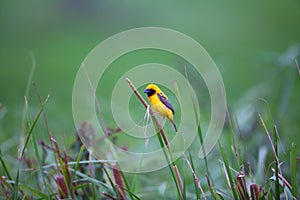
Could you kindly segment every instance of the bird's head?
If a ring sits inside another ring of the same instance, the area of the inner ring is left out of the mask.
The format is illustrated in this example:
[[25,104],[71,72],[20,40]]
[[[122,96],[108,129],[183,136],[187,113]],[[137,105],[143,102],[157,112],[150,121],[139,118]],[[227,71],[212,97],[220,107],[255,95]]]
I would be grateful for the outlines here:
[[160,93],[161,91],[159,87],[157,85],[153,84],[149,84],[144,91],[144,94],[145,92],[148,96],[149,97],[157,93]]

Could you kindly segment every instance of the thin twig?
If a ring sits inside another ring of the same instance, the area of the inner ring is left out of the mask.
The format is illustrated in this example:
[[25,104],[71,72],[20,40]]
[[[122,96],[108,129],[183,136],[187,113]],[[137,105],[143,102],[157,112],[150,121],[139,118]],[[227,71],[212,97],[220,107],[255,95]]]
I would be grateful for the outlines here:
[[[52,134],[49,127],[45,111],[43,111],[43,116],[45,124],[50,141],[51,140]],[[41,106],[42,104],[42,99],[39,91],[36,84],[34,83],[33,82],[33,86],[38,97],[38,99]]]
[[300,77],[300,69],[299,64],[297,59],[295,58],[296,67],[297,67],[299,75]]
[[275,148],[270,135],[268,130],[262,118],[261,114],[259,114],[259,118],[265,131],[267,134],[269,140],[271,144],[273,151],[275,155],[275,158],[279,164],[278,158],[276,153]]
[[[28,78],[25,90],[24,98],[28,98],[30,90],[30,86],[32,81],[36,66],[36,60],[33,52],[30,51],[29,54],[31,61],[31,69]],[[26,116],[27,110],[26,105],[25,105],[22,112],[22,122],[21,120],[22,133],[20,141],[19,148],[21,149],[24,144],[25,140],[26,124]]]
[[[277,163],[279,164],[279,159],[277,154],[276,151],[275,147],[273,143],[269,132],[262,118],[261,114],[259,114],[259,118],[265,131],[266,131],[267,135],[272,147],[273,153],[274,151],[275,158]],[[281,175],[282,173],[280,166],[279,168],[278,166],[280,173]],[[275,131],[276,129],[276,124],[275,126]]]
[[112,167],[113,175],[114,177],[117,191],[118,199],[123,200],[127,199],[126,196],[126,190],[124,188],[124,181],[121,173],[117,164],[113,164]]
[[[206,200],[206,197],[204,192],[200,183],[200,181],[192,167],[186,155],[184,153],[184,159],[187,163],[194,177],[194,180],[198,188],[200,189],[203,199]],[[208,180],[208,175],[207,178]]]
[[141,102],[145,107],[147,110],[148,105],[146,101],[144,99],[139,93],[135,87],[132,83],[128,78],[125,78],[129,85],[132,89]]
[[236,141],[235,140],[233,127],[231,121],[231,119],[228,107],[226,100],[225,99],[226,113],[227,117],[230,128],[231,132],[230,130],[231,134],[233,143],[233,148],[236,159],[237,163],[238,161],[238,153],[236,145]]
[[236,112],[235,115],[235,119],[238,131],[243,144],[245,154],[247,165],[249,172],[249,176],[250,174],[251,180],[252,178],[253,180],[251,167],[248,155],[248,152],[246,146],[245,140],[242,133],[237,117]]
[[[288,182],[282,174],[278,174],[279,177],[283,183],[284,184],[291,190],[292,188],[291,184]],[[275,173],[275,169],[273,168],[271,168],[272,172]]]
[[[26,96],[28,98],[30,90],[31,83],[32,81],[36,66],[36,60],[33,52],[29,52],[29,55],[31,59],[32,65],[31,63],[31,68],[28,78],[27,82],[24,96]],[[25,134],[26,118],[26,107],[24,107],[23,112],[22,128]]]
[[109,135],[110,132],[106,125],[100,105],[98,99],[96,95],[95,90],[93,86],[90,78],[86,68],[83,62],[82,65],[81,65],[84,72],[88,81],[90,88],[93,94],[94,100],[96,104],[100,119],[101,119],[105,132],[105,135]]
[[179,188],[181,193],[181,197],[183,200],[183,197],[184,193],[182,192],[184,192],[182,180],[178,169],[177,165],[173,165],[173,168],[175,172],[176,178],[178,182]]
[[[47,119],[46,114],[44,109],[43,111],[43,117],[44,121],[47,131],[50,142],[51,147],[54,149],[52,141],[52,138],[54,138],[50,130]],[[41,96],[36,84],[34,83],[33,82],[33,86],[36,93],[37,94],[40,105],[41,107],[43,103],[42,100]],[[54,154],[54,159],[58,167],[58,165],[59,161],[55,153]]]

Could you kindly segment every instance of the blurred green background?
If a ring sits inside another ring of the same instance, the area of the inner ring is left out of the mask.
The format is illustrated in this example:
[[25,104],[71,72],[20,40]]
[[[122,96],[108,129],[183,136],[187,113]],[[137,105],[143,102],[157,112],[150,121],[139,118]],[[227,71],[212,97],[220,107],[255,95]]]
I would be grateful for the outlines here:
[[[46,107],[46,112],[49,125],[54,136],[67,146],[75,140],[74,135],[75,126],[72,117],[72,88],[76,73],[81,63],[90,51],[99,43],[112,35],[132,28],[150,26],[164,27],[179,31],[195,39],[207,50],[217,65],[222,75],[225,84],[229,107],[233,115],[237,115],[244,132],[250,136],[255,133],[253,127],[257,125],[257,112],[267,113],[265,117],[272,121],[266,110],[267,106],[258,98],[264,98],[268,103],[272,114],[272,119],[278,126],[280,136],[287,149],[291,147],[291,142],[299,142],[300,118],[300,80],[294,60],[300,56],[300,1],[295,0],[281,1],[221,2],[216,3],[193,1],[189,2],[177,1],[88,1],[84,0],[18,1],[1,0],[0,5],[0,70],[0,101],[3,107],[0,113],[0,133],[1,149],[4,154],[15,153],[22,130],[21,122],[25,91],[32,64],[30,52],[34,55],[36,62],[36,68],[33,78],[43,98],[50,93],[50,99]],[[38,111],[39,107],[37,96],[31,86],[29,98],[30,109],[33,115]],[[36,130],[38,139],[47,135],[41,119]],[[157,62],[149,56],[144,59],[139,56],[140,62]],[[171,64],[177,62],[168,56],[165,62]],[[252,143],[260,143],[259,139],[252,136]],[[136,56],[129,61],[134,67]]]

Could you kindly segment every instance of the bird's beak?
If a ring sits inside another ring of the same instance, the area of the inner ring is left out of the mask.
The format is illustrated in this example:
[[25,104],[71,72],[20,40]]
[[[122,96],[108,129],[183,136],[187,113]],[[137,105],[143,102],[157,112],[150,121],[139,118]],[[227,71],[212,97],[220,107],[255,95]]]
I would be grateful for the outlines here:
[[145,93],[149,93],[151,91],[149,89],[145,89],[144,92]]

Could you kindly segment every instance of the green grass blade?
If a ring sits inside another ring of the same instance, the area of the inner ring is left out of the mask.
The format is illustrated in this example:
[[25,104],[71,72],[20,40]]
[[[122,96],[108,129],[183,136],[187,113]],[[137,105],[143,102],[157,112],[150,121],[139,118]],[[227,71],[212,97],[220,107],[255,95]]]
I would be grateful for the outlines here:
[[[32,83],[33,76],[36,68],[36,61],[34,53],[30,51],[29,54],[32,63],[30,72],[28,77],[26,86],[25,91],[25,95],[24,93],[25,98],[29,96],[30,90],[30,86]],[[27,109],[26,105],[26,101],[25,100],[25,105],[22,112],[22,118],[21,122],[22,132],[22,136],[20,137],[24,137],[24,135],[26,132],[26,113],[28,109]],[[21,139],[20,148],[22,145],[22,141]]]
[[279,169],[278,152],[278,134],[276,126],[274,126],[274,147],[275,153],[274,151],[275,157],[275,175],[276,179],[275,184],[275,195],[276,199],[280,199],[280,195],[279,186],[280,186],[279,179]]
[[[196,122],[198,123],[197,128],[198,137],[200,141],[201,148],[204,156],[204,159],[206,170],[207,175],[210,177],[210,173],[209,169],[208,164],[206,153],[203,143],[203,136],[200,121],[199,115],[197,107],[197,104],[194,98],[193,99],[192,87],[190,83],[188,75],[186,65],[185,67],[185,74],[187,82],[189,85],[191,97],[192,102],[195,116]],[[214,185],[213,180],[211,180],[212,187]]]
[[125,188],[124,188],[130,195],[132,200],[133,199],[142,200],[140,198],[130,191]]
[[186,200],[187,198],[187,194],[186,196],[187,191],[185,190],[187,190],[186,179],[187,178],[183,177],[183,199]]
[[[87,175],[78,171],[76,173],[77,176],[81,177],[94,184],[98,186],[101,186],[111,191],[113,191],[113,187],[112,187],[107,184],[102,182],[90,177],[90,176]],[[72,172],[74,172],[74,169],[70,168],[69,170]]]
[[125,189],[127,191],[129,191],[129,196],[130,194],[131,199],[133,199],[132,192],[131,193],[130,189],[127,179],[125,175],[121,169],[121,165],[120,167],[119,163],[117,163],[119,172],[120,172],[124,182],[125,186],[124,190]]
[[47,102],[49,98],[49,94],[46,99],[42,105],[38,113],[34,119],[34,120],[30,127],[25,141],[24,146],[22,150],[20,155],[20,159],[22,159],[26,148],[28,144],[28,142],[32,133],[33,133],[34,128],[39,118],[42,113]]
[[213,198],[214,199],[219,199],[219,195],[217,194],[215,190],[212,186],[210,182],[211,182],[207,174],[206,179],[207,177],[208,187]]
[[218,141],[219,146],[222,156],[223,160],[225,165],[226,171],[228,175],[228,177],[230,184],[233,195],[235,200],[238,200],[238,196],[234,186],[234,182],[230,169],[228,160],[226,156],[223,148],[219,140]]
[[[196,199],[200,199],[200,192],[197,185],[196,180],[193,181],[196,193]],[[195,172],[195,170],[194,163],[192,157],[190,149],[188,152],[189,152],[189,158],[192,170]],[[192,174],[193,176],[193,171]]]
[[12,178],[8,169],[3,158],[1,148],[0,149],[0,161],[5,173],[6,173],[7,178],[10,180],[12,180]]
[[31,126],[30,127],[25,140],[24,147],[22,149],[19,159],[19,161],[17,169],[17,173],[15,181],[14,189],[13,194],[12,200],[18,199],[19,185],[19,177],[20,165],[25,152],[25,150],[28,144],[30,137],[32,134],[35,126],[40,116],[43,111],[46,104],[49,98],[49,94],[46,99],[42,105]]
[[11,180],[9,180],[7,181],[4,176],[0,176],[0,182],[3,190],[3,186],[5,186],[11,191],[13,191],[13,185],[11,184]]
[[[59,162],[60,160],[61,171],[64,177],[65,181],[65,182],[67,185],[68,191],[72,199],[76,198],[75,197],[75,193],[73,185],[73,183],[71,175],[69,168],[67,155],[65,151],[64,152],[64,158],[60,158]],[[63,159],[65,160],[62,160]]]
[[[79,164],[84,164],[99,163],[104,163],[102,164],[109,163],[113,163],[117,161],[115,160],[88,160],[86,161],[85,159],[84,161],[80,161]],[[56,168],[56,169],[58,168],[56,164],[57,163],[50,163],[52,164],[45,165],[41,168],[45,169],[43,170],[47,169]],[[74,165],[76,165],[77,162],[68,162],[68,164],[69,166]]]
[[105,169],[107,168],[103,168],[104,171],[109,181],[113,191],[117,198],[118,199],[117,189],[114,183],[107,170]]
[[205,150],[203,143],[203,136],[200,124],[200,120],[199,123],[197,130],[199,139],[200,139],[200,143],[202,148],[203,156],[204,154],[204,159],[206,170],[208,176],[210,176],[210,172],[209,170],[207,158]]
[[136,175],[135,173],[131,179],[131,187],[132,191],[135,191],[138,181],[139,175],[137,172]]
[[[181,194],[175,173],[173,168],[172,165],[174,166],[175,164],[173,160],[170,161],[169,157],[168,156],[166,148],[167,149],[170,151],[168,152],[172,157],[172,153],[171,153],[170,149],[165,146],[162,136],[159,132],[158,134],[156,134],[158,138],[159,142],[164,154],[165,158],[167,162],[167,163],[172,163],[173,164],[168,164],[168,166],[170,170],[171,174],[176,186],[178,198],[181,199]],[[159,128],[158,128],[156,123],[154,123],[155,126],[157,131],[159,131]],[[171,159],[173,158],[171,157]]]
[[[42,179],[46,189],[48,189],[45,191],[49,194],[50,193],[46,179],[44,172],[42,168],[42,164],[38,148],[37,141],[35,136],[35,132],[33,130],[32,137],[32,138],[34,149],[35,154],[39,170],[40,170]],[[32,124],[31,116],[28,107],[28,102],[26,98],[25,99],[25,106],[27,113],[27,121],[29,128]],[[40,184],[38,184],[39,186],[40,188]]]
[[296,199],[297,195],[297,187],[296,172],[297,172],[296,165],[297,160],[296,155],[297,150],[296,152],[297,147],[296,149],[296,143],[295,145],[293,142],[292,147],[290,154],[290,162],[291,180],[292,190],[292,194]]
[[[196,107],[196,103],[194,99],[192,98],[193,107],[196,120],[196,121],[198,124],[197,129],[198,137],[200,141],[201,148],[204,156],[204,161],[206,169],[206,172],[209,177],[210,177],[210,173],[209,169],[208,164],[206,153],[203,143],[203,136],[201,127],[200,123],[199,114],[197,111]],[[211,184],[214,185],[213,181],[211,181]]]
[[[98,198],[99,195],[98,196],[96,190],[97,192],[96,187],[94,184],[91,184],[92,192],[92,196],[93,200],[99,199],[99,196]],[[85,192],[87,191],[85,190],[84,190]]]
[[79,154],[78,154],[75,166],[74,170],[74,174],[76,174],[77,170],[78,170],[81,158],[82,158],[83,152],[85,148],[85,147],[86,146],[82,145],[79,151]]
[[19,166],[18,169],[14,185],[13,193],[12,200],[17,200],[19,195],[18,196],[19,188]]
[[103,168],[104,171],[109,181],[111,186],[116,193],[116,189],[114,184],[107,170],[105,169],[107,168]]
[[28,190],[34,194],[39,196],[39,198],[45,199],[49,199],[49,194],[46,194],[42,192],[38,189],[35,189],[25,184],[20,184],[20,188],[21,187],[27,190]]

